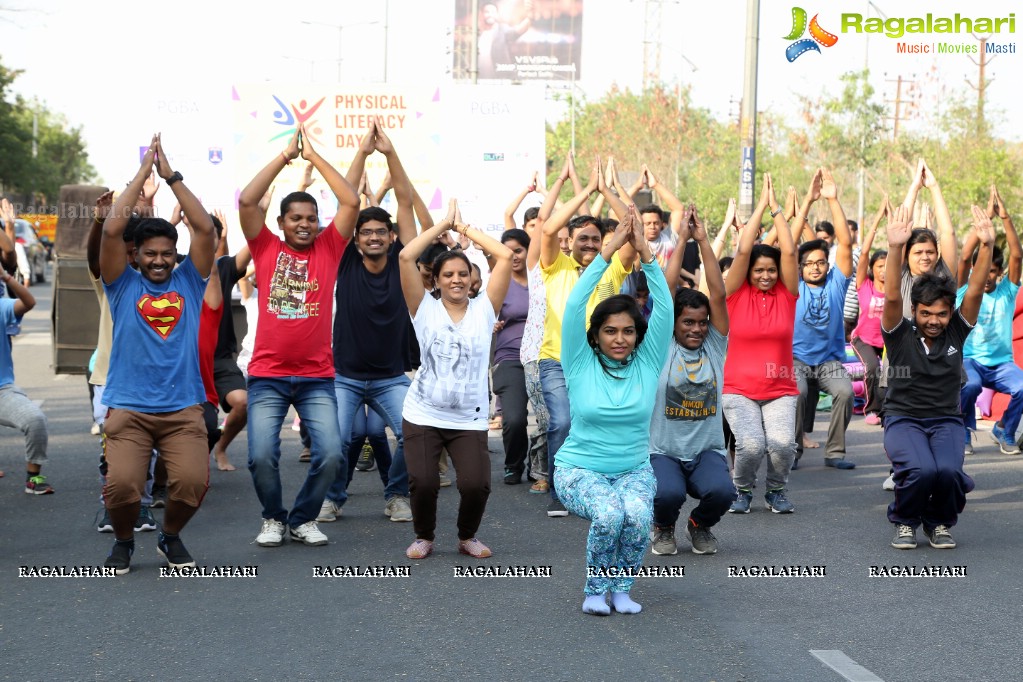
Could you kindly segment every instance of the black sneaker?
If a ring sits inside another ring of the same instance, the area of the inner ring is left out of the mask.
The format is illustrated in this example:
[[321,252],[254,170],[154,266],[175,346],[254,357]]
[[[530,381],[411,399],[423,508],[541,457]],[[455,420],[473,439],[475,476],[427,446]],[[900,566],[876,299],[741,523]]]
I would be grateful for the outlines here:
[[153,502],[152,500],[151,508],[165,508],[166,504],[167,490],[166,486],[154,486],[152,492]]
[[178,569],[186,567],[195,567],[196,564],[178,536],[168,536],[161,532],[159,536],[157,547],[157,552],[166,562],[168,566],[173,569]]
[[569,513],[560,500],[554,499],[549,504],[546,512],[548,517],[567,517]]
[[157,527],[156,521],[149,506],[145,505],[141,505],[138,517],[137,518],[134,527],[135,532],[151,531],[155,531]]
[[130,569],[130,562],[134,549],[134,541],[125,543],[115,542],[111,551],[104,563],[104,567],[114,569],[116,575],[123,575],[129,573]]
[[521,473],[516,472],[511,469],[505,469],[503,479],[504,483],[508,485],[515,485],[521,483]]
[[104,506],[96,515],[97,519],[102,511],[102,518],[97,523],[97,531],[101,533],[112,533],[114,530],[108,512]]
[[356,464],[356,470],[365,472],[374,470],[376,466],[372,448],[368,443],[363,446]]

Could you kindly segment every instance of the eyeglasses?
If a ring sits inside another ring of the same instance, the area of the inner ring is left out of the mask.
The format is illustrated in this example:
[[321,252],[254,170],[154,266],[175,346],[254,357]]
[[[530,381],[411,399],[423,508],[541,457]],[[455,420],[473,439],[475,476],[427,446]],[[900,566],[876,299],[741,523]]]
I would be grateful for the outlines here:
[[828,260],[817,260],[815,261],[806,261],[803,263],[803,267],[816,267],[821,269],[825,268],[828,264]]
[[386,237],[390,231],[388,228],[380,228],[376,229],[360,229],[357,234],[361,237],[369,237],[373,236]]

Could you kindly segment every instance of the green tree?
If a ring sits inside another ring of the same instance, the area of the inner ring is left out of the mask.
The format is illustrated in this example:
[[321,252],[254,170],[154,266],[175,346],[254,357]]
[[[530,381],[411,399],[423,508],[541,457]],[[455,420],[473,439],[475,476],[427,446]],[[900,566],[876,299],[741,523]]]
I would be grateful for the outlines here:
[[[95,177],[95,172],[89,161],[80,127],[72,127],[63,115],[49,110],[44,104],[29,101],[19,95],[11,96],[10,87],[21,72],[7,69],[0,63],[0,187],[5,193],[18,194],[42,204],[55,202],[61,185],[90,181]],[[36,155],[32,154],[34,126],[36,130]]]

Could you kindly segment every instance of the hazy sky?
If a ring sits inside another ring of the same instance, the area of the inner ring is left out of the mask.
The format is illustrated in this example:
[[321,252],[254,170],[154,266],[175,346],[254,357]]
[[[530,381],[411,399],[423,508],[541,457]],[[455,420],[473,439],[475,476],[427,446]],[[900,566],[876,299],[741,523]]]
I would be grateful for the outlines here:
[[[181,0],[172,3],[102,2],[87,3],[67,0],[0,0],[0,58],[6,67],[23,70],[14,90],[39,99],[83,129],[91,158],[104,184],[122,185],[137,167],[137,157],[125,158],[119,140],[129,120],[136,127],[133,102],[175,95],[184,103],[222,91],[233,83],[337,81],[338,59],[345,82],[381,82],[384,76],[384,52],[387,45],[387,81],[393,84],[449,81],[454,0],[347,0],[227,4]],[[737,116],[742,93],[746,0],[665,2],[661,11],[661,72],[664,82],[691,84],[696,105],[710,108],[718,117]],[[796,95],[833,91],[840,73],[864,66],[866,42],[862,35],[838,32],[841,13],[868,14],[864,0],[797,0],[810,16],[820,12],[820,26],[840,36],[836,46],[786,62],[794,0],[761,1],[758,108],[794,116]],[[584,0],[583,55],[579,92],[595,99],[612,84],[637,89],[643,84],[644,0]],[[966,55],[897,55],[895,39],[871,36],[868,61],[876,88],[889,100],[895,98],[895,85],[885,81],[899,76],[916,81],[922,111],[933,111],[939,100],[958,90],[969,90],[965,78],[976,82],[978,68]],[[1018,141],[1023,135],[1023,96],[1019,95],[1023,44],[1012,54],[1000,55],[989,64],[989,114],[1000,121],[998,132]],[[978,0],[936,3],[917,0],[878,0],[874,5],[890,17],[937,16],[1003,17],[1022,6],[1011,0]],[[906,36],[911,40],[935,43],[938,36]],[[947,40],[977,44],[965,34]],[[1002,35],[1001,42],[1017,42],[1016,35]],[[927,125],[925,117],[903,125]],[[552,101],[548,113],[560,111]],[[1017,21],[1023,30],[1023,11]]]

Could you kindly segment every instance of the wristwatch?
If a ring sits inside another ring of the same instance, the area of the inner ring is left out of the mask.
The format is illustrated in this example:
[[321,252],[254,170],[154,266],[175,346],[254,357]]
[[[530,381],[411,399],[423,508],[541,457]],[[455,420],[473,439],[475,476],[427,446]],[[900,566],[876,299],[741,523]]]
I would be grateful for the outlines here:
[[170,186],[179,181],[183,180],[183,177],[181,173],[176,170],[166,181],[166,185]]
[[783,209],[780,205],[777,209],[770,212],[770,215],[772,218],[782,212]]

